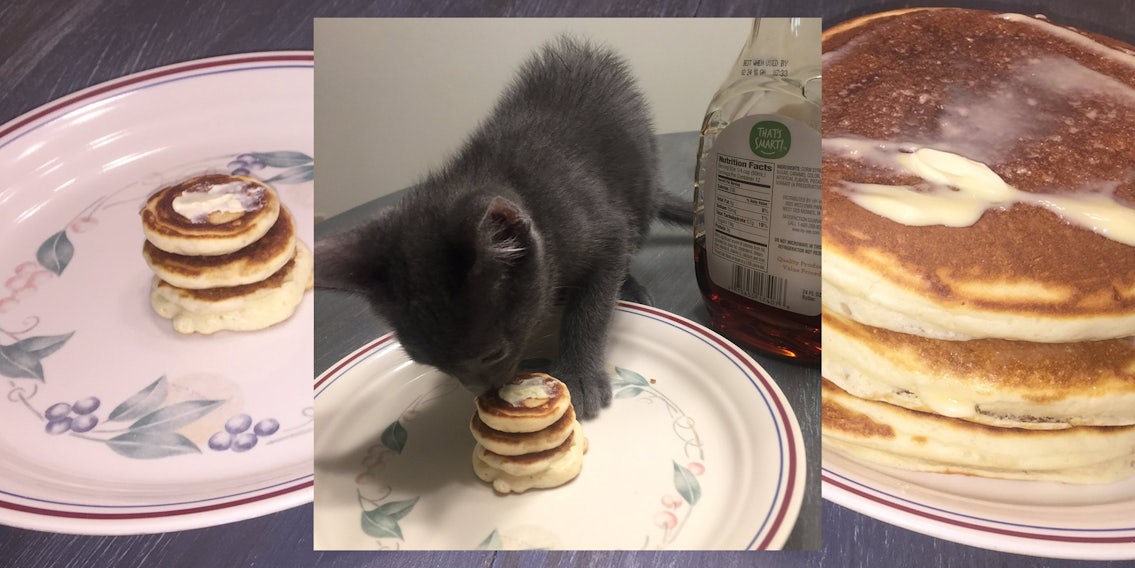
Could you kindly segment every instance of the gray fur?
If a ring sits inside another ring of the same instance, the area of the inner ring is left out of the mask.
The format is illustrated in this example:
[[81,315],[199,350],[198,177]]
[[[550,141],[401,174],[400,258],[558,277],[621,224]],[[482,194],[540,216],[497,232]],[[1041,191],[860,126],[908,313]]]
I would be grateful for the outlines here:
[[611,400],[611,385],[603,364],[608,327],[620,289],[641,301],[646,292],[626,274],[631,258],[645,239],[653,218],[683,221],[682,208],[664,200],[658,189],[657,154],[648,109],[623,61],[610,50],[561,36],[529,59],[490,115],[448,164],[360,229],[317,242],[316,286],[350,290],[365,296],[377,314],[389,321],[411,358],[448,372],[476,393],[504,383],[517,369],[526,344],[532,340],[536,325],[561,303],[560,358],[551,372],[568,385],[579,417],[594,418]]

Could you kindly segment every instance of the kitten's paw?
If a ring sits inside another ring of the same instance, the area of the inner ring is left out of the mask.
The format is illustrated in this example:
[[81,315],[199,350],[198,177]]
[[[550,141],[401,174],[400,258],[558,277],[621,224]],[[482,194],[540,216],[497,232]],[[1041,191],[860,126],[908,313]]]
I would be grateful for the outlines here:
[[577,418],[581,420],[589,420],[597,417],[602,409],[610,405],[612,398],[612,387],[610,377],[600,371],[590,373],[578,374],[563,372],[559,375],[554,375],[568,387]]

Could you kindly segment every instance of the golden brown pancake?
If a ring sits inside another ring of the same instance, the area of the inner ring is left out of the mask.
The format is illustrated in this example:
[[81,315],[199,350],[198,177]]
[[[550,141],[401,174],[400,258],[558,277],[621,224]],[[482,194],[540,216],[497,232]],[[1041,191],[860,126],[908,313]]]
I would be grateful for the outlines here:
[[534,432],[547,427],[561,418],[571,404],[569,391],[563,383],[544,373],[519,374],[512,382],[514,384],[526,381],[533,383],[528,394],[514,403],[501,398],[502,389],[496,389],[476,398],[476,407],[481,420],[491,428],[504,432]]
[[500,455],[514,456],[547,450],[561,445],[571,434],[576,419],[573,407],[569,407],[556,422],[545,428],[534,432],[504,432],[491,428],[482,421],[478,412],[474,412],[470,422],[470,430],[478,444],[487,450]]
[[1111,39],[1066,28],[1030,16],[955,9],[912,9],[873,15],[833,27],[824,33],[823,197],[824,447],[854,458],[908,469],[1019,479],[1104,483],[1135,474],[1135,269],[1135,48]]
[[173,320],[174,328],[181,333],[196,333],[209,334],[222,330],[244,331],[261,329],[286,320],[295,313],[306,290],[311,288],[314,269],[313,255],[303,243],[297,241],[295,257],[282,268],[263,281],[238,286],[195,290],[176,287],[155,277],[151,291],[151,305],[160,316]]
[[[275,191],[265,184],[251,177],[220,174],[209,174],[191,178],[161,189],[150,196],[141,212],[144,232],[148,241],[161,250],[175,254],[194,256],[212,256],[229,254],[247,246],[264,236],[275,223],[279,213],[280,203]],[[245,203],[246,210],[238,212],[217,212],[201,216],[187,217],[175,210],[175,200],[194,194],[203,195],[211,190],[223,187],[239,187],[239,194]]]
[[[1135,48],[1102,36],[1076,32],[1030,17],[967,10],[933,9],[878,15],[831,29],[824,36],[823,191],[824,303],[828,308],[863,323],[909,333],[949,339],[995,338],[1063,342],[1135,336],[1135,246],[1117,239],[1134,228],[1097,232],[1071,221],[1069,215],[1036,203],[1050,196],[1098,205],[1104,210],[1130,215],[1135,199]],[[873,211],[856,202],[870,186],[907,187],[915,194],[958,189],[902,166],[897,157],[925,148],[983,165],[1017,192],[967,226],[911,225]]]
[[475,447],[476,457],[488,465],[511,475],[519,476],[536,474],[547,468],[548,463],[566,454],[574,443],[573,434],[577,424],[572,424],[568,436],[561,444],[545,449],[517,455],[505,455],[490,451],[480,444]]
[[214,256],[192,256],[173,254],[160,249],[147,240],[143,247],[143,255],[151,269],[158,277],[169,284],[183,288],[196,289],[237,286],[261,281],[269,277],[285,265],[295,254],[296,233],[293,218],[285,207],[281,207],[277,220],[264,236],[247,246],[229,254]]
[[503,460],[508,468],[525,473],[515,474],[495,466],[483,459],[485,454],[479,446],[474,451],[472,458],[474,472],[482,480],[491,483],[495,491],[502,494],[521,493],[533,488],[548,489],[563,485],[577,477],[581,471],[583,454],[587,451],[588,440],[583,436],[581,427],[576,423],[572,434],[562,447],[546,452],[541,452],[528,460],[523,456],[491,456],[489,460]]
[[911,410],[880,402],[868,401],[849,395],[825,379],[822,386],[823,450],[883,465],[928,472],[961,474],[1012,479],[1054,481],[1070,483],[1110,483],[1135,474],[1135,426],[1115,427],[1078,427],[1059,430],[1032,430],[993,427]]
[[823,315],[824,337],[824,376],[854,396],[989,425],[1035,429],[1059,429],[1079,425],[1135,425],[1135,338],[1069,343],[1040,343],[992,339],[949,341],[919,337],[867,326],[828,312]]

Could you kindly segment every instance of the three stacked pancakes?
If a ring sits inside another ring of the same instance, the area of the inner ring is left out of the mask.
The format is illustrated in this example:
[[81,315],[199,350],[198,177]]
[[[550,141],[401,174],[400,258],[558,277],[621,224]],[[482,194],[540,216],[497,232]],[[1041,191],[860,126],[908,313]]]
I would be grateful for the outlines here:
[[243,331],[261,329],[286,320],[295,312],[306,290],[312,287],[314,260],[311,252],[296,236],[296,227],[292,216],[271,187],[251,177],[209,174],[191,178],[163,188],[151,195],[141,212],[144,234],[143,256],[155,275],[151,287],[151,305],[158,314],[172,321],[177,332],[209,334],[222,330]]
[[915,9],[864,17],[828,30],[824,35],[823,198],[823,442],[826,449],[894,467],[1005,478],[1104,483],[1135,475],[1135,48],[1112,39],[1059,26],[1037,17],[955,9]]

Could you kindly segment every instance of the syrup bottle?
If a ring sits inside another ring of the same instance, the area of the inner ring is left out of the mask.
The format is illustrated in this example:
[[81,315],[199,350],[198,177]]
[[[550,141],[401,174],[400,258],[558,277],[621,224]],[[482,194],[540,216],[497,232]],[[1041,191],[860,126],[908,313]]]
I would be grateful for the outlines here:
[[760,18],[753,23],[751,36],[708,108],[703,122],[695,176],[695,273],[713,327],[728,338],[769,354],[811,365],[819,365],[821,349],[820,312],[821,134],[821,22],[819,18]]

